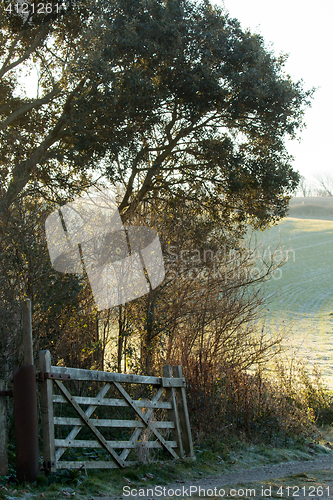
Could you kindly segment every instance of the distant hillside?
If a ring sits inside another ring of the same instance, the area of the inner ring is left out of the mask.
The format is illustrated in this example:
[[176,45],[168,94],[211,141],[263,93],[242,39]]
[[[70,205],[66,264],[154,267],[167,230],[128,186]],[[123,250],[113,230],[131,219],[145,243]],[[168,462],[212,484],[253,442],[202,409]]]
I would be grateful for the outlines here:
[[262,244],[261,251],[268,257],[273,253],[275,248],[280,244],[280,248],[276,255],[276,262],[289,255],[289,259],[264,286],[264,295],[268,300],[264,313],[266,326],[270,330],[282,332],[288,337],[290,343],[297,347],[299,354],[306,357],[311,365],[318,363],[326,380],[333,389],[333,225],[333,198],[295,198],[291,204],[290,216],[285,218],[277,225],[270,229],[257,234],[257,242]]
[[290,200],[290,206],[288,216],[294,218],[310,219],[333,220],[333,197],[295,197]]

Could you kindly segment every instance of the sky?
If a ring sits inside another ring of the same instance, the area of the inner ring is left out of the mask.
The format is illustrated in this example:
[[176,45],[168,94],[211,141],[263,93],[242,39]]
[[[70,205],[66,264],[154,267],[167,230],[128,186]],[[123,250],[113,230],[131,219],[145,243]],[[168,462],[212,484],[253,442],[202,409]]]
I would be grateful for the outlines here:
[[332,57],[333,43],[332,36],[333,4],[332,0],[319,0],[315,2],[307,0],[282,0],[276,1],[260,0],[210,0],[214,4],[224,6],[231,16],[236,18],[241,22],[242,28],[247,28],[262,35],[267,45],[272,43],[275,54],[288,53],[289,57],[284,70],[295,80],[303,79],[305,90],[317,86],[311,108],[306,110],[304,120],[308,127],[301,134],[301,142],[293,141],[288,142],[288,150],[295,158],[293,165],[307,180],[310,184],[317,184],[314,175],[329,173],[333,174],[333,161],[331,151],[333,142],[332,137],[333,128],[332,123],[333,112],[332,87]]

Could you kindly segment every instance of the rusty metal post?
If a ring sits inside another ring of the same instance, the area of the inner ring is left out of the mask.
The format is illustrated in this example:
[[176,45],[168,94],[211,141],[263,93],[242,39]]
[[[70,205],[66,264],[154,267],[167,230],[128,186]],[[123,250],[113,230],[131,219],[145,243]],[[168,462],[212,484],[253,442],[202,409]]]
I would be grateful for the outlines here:
[[31,304],[29,299],[23,303],[23,335],[24,357],[25,365],[18,369],[14,369],[14,414],[15,436],[16,462],[16,473],[18,481],[23,482],[34,482],[38,476],[39,470],[38,427],[37,400],[36,368],[33,364],[32,337],[31,318]]
[[34,365],[28,366],[26,365],[14,371],[14,414],[15,436],[16,464],[16,475],[19,482],[34,482],[38,476],[39,470],[38,430],[37,401],[36,376],[36,370]]

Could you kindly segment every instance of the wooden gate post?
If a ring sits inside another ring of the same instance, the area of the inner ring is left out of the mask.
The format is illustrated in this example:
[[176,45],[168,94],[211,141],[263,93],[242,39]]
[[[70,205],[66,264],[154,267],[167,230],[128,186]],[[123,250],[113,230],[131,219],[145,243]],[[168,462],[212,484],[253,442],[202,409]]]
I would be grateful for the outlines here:
[[[0,396],[0,475],[7,475],[8,471],[8,464],[7,443],[7,435],[6,412],[6,401],[4,396]],[[0,391],[5,391],[5,382],[0,379]]]
[[33,354],[32,327],[31,308],[31,299],[27,299],[22,302],[22,322],[23,344],[23,350],[24,360],[23,365],[34,365]]
[[[177,405],[176,396],[176,392],[175,388],[171,387],[172,388],[166,389],[166,399],[172,403],[172,409],[168,410],[169,421],[170,420],[173,422],[175,427],[172,431],[173,440],[177,442],[178,446],[175,450],[179,457],[183,459],[184,452],[183,448],[181,432],[178,412]],[[170,365],[165,365],[163,368],[163,376],[170,378],[172,377],[172,370]]]
[[[185,455],[190,458],[195,458],[191,433],[190,424],[187,405],[186,396],[186,392],[185,387],[181,387],[177,389],[179,397],[178,405],[178,409],[183,440],[183,444]],[[182,369],[180,365],[173,367],[173,373],[174,377],[179,378],[183,377],[182,373]]]
[[[55,452],[54,429],[53,395],[53,381],[49,379],[46,379],[40,383],[41,412],[42,416],[43,451],[44,469],[46,476],[52,471],[56,470]],[[39,352],[39,362],[40,372],[45,373],[51,373],[51,356],[49,350],[45,350]]]

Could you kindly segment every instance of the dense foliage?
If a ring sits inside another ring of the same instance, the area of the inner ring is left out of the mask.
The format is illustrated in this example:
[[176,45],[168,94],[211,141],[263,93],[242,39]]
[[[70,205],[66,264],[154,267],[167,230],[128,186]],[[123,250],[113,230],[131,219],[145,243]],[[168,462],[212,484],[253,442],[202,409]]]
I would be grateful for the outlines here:
[[[0,45],[0,253],[2,258],[0,306],[6,321],[1,327],[1,351],[6,360],[14,360],[13,347],[19,343],[19,301],[28,295],[33,299],[35,347],[51,347],[57,360],[78,365],[102,366],[110,328],[117,331],[115,367],[119,370],[127,366],[129,357],[135,358],[129,338],[136,331],[141,351],[137,368],[153,371],[155,353],[179,359],[179,352],[191,342],[191,356],[197,356],[199,338],[212,358],[212,342],[223,360],[234,358],[237,353],[223,352],[223,345],[234,345],[244,352],[249,352],[231,339],[242,337],[250,352],[261,352],[261,344],[256,342],[247,323],[252,320],[260,300],[256,290],[251,294],[252,279],[245,273],[231,285],[221,278],[167,279],[159,289],[132,304],[98,315],[94,307],[86,276],[63,276],[51,269],[46,247],[43,225],[46,217],[58,204],[64,203],[98,181],[109,186],[117,193],[120,213],[124,221],[153,225],[159,230],[164,251],[176,244],[177,252],[210,249],[216,252],[219,247],[237,248],[248,224],[263,228],[285,215],[289,197],[299,179],[284,145],[285,139],[296,136],[301,127],[304,108],[310,104],[312,93],[284,73],[284,56],[275,57],[259,35],[243,30],[238,21],[207,1],[173,0],[88,0],[59,2],[61,10],[38,15],[35,0],[28,1],[28,15],[8,9],[8,0],[1,5]],[[20,79],[33,70],[38,74],[37,90],[26,95]],[[249,258],[239,260],[246,270],[249,266]],[[228,257],[226,252],[220,264],[227,268]]]
[[[189,196],[200,197],[203,205],[226,225],[232,215],[240,224],[249,219],[255,224],[264,225],[282,216],[286,211],[288,196],[299,180],[284,146],[284,140],[295,135],[301,126],[304,107],[308,104],[312,92],[303,90],[301,82],[293,82],[283,71],[284,58],[271,55],[260,36],[242,30],[239,22],[208,2],[145,0],[91,1],[85,0],[41,21],[33,14],[25,21],[22,15],[3,12],[1,31],[1,163],[2,167],[1,198],[3,209],[8,209],[19,195],[30,190],[33,180],[39,192],[56,198],[86,186],[88,168],[107,177],[113,186],[123,186],[120,207],[123,214],[151,197],[171,198],[180,190]],[[35,63],[39,72],[39,89],[36,98],[17,96],[17,71],[31,69]]]

